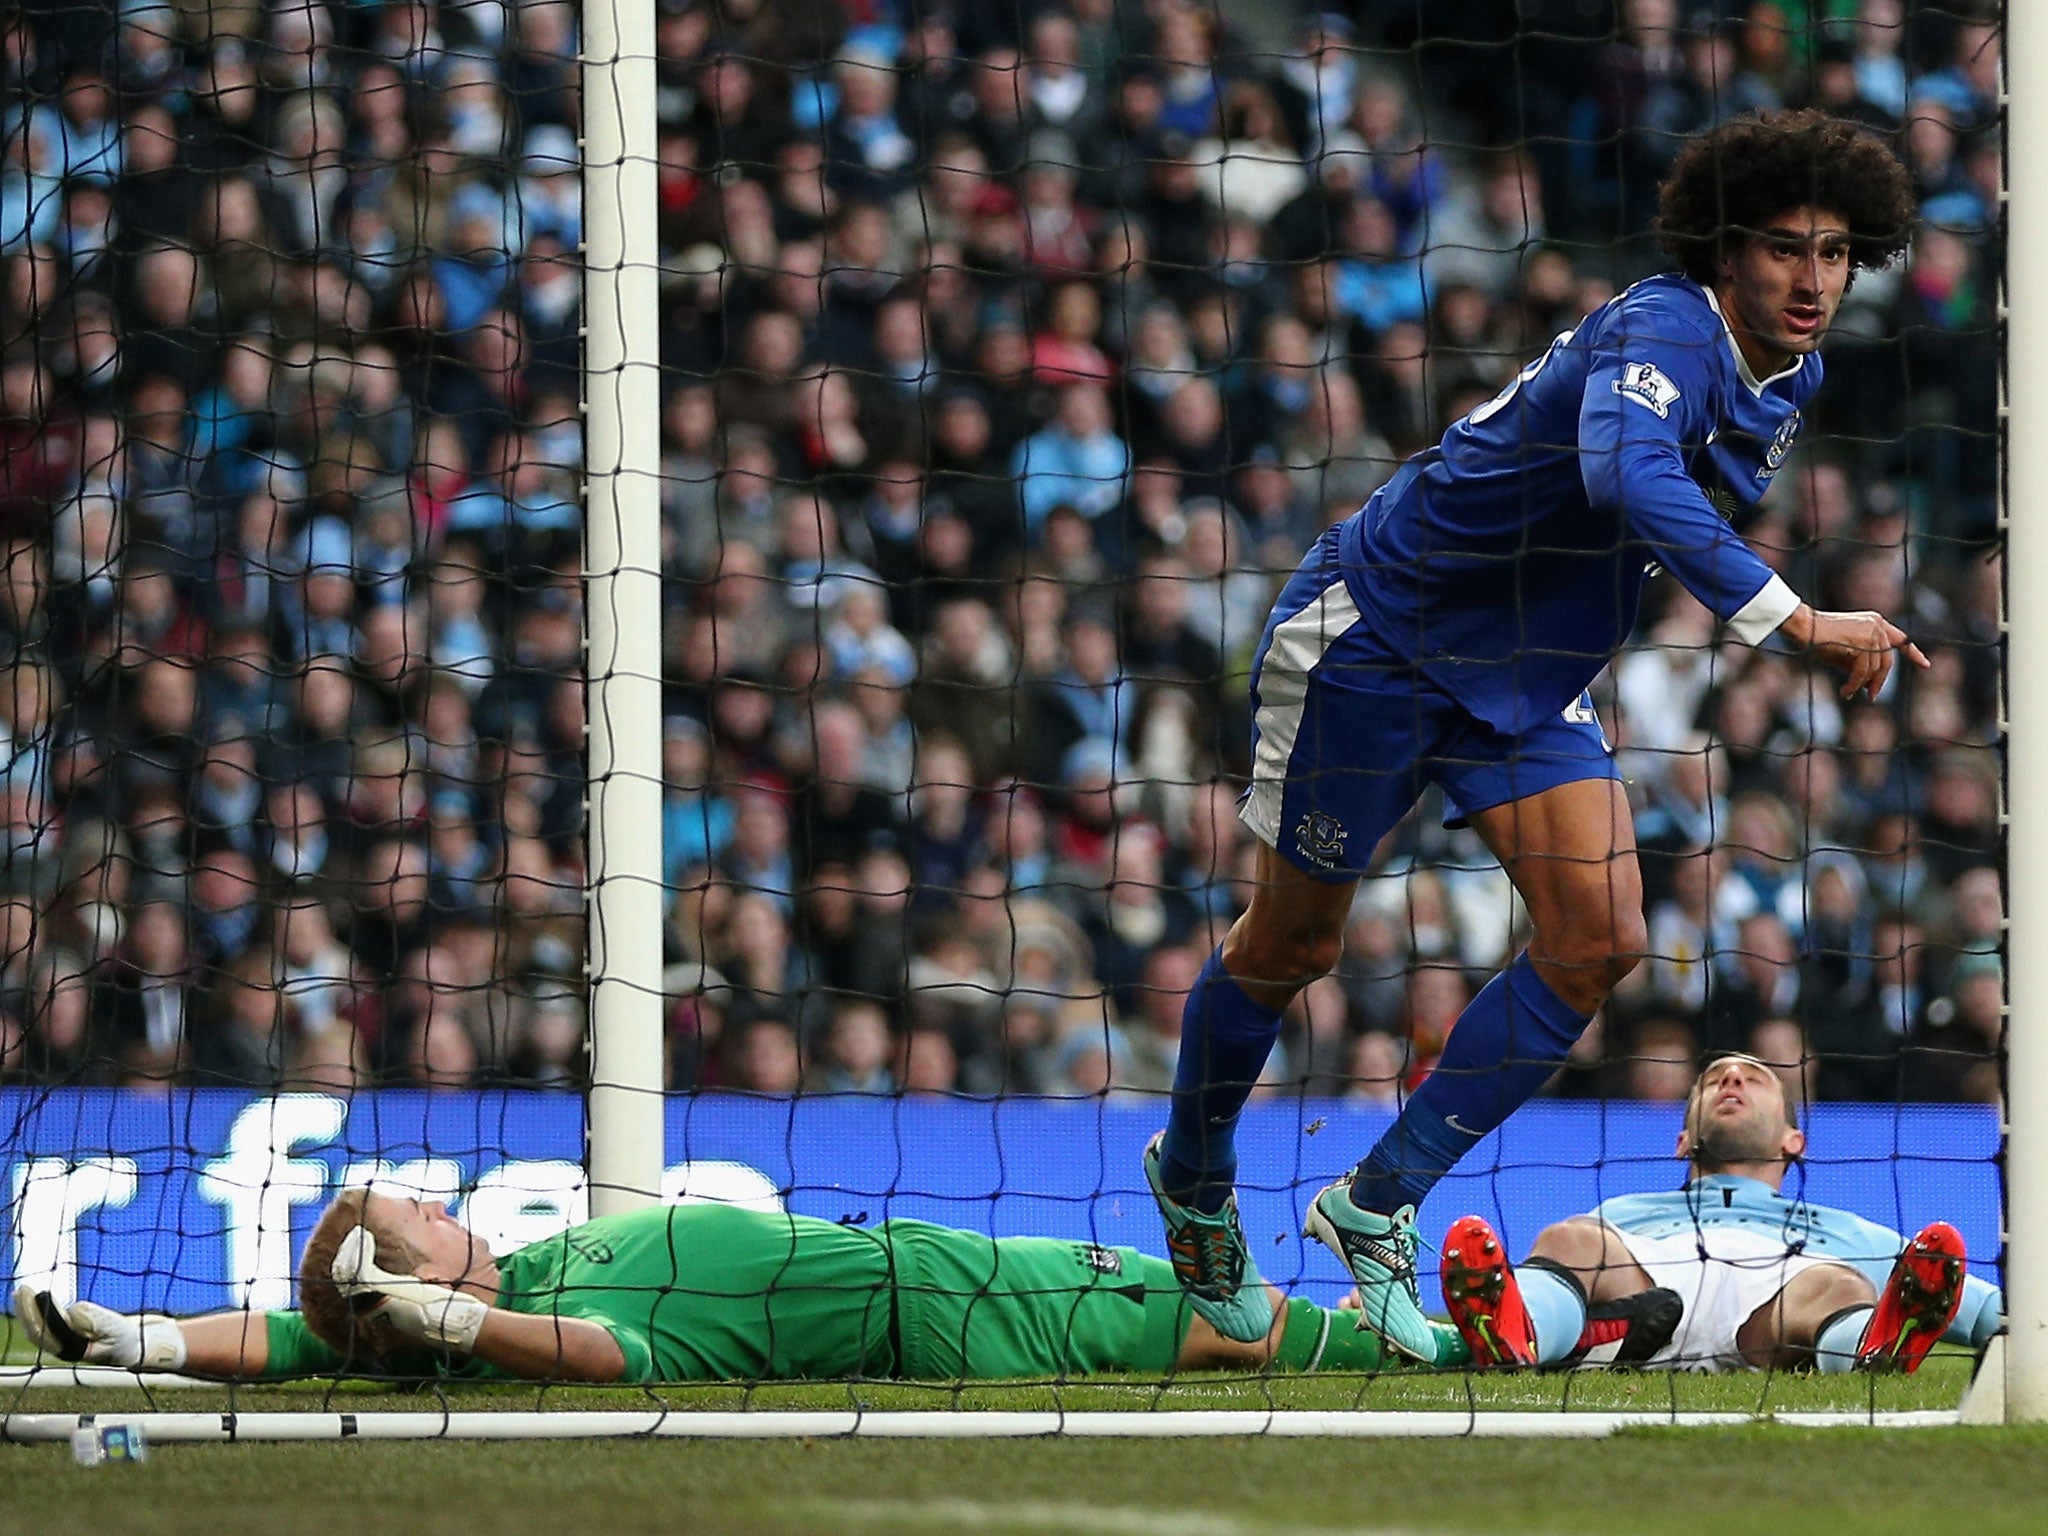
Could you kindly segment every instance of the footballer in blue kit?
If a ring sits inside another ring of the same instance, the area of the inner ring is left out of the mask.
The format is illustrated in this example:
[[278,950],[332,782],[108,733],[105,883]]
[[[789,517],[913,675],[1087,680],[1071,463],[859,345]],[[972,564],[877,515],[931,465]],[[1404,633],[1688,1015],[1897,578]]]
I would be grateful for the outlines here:
[[1856,270],[1886,265],[1907,246],[1915,207],[1910,176],[1887,146],[1811,110],[1734,119],[1689,144],[1661,190],[1658,232],[1679,270],[1639,282],[1567,332],[1313,546],[1275,604],[1254,664],[1254,770],[1240,813],[1261,844],[1255,894],[1189,993],[1168,1126],[1145,1150],[1145,1171],[1166,1223],[1169,1256],[1196,1309],[1229,1338],[1261,1338],[1272,1320],[1236,1215],[1234,1125],[1294,996],[1336,962],[1356,885],[1379,843],[1432,783],[1502,862],[1529,913],[1529,946],[1466,1007],[1437,1065],[1363,1162],[1313,1201],[1307,1225],[1351,1270],[1368,1325],[1395,1349],[1423,1359],[1434,1346],[1415,1289],[1415,1206],[1468,1149],[1541,1088],[1647,944],[1630,808],[1586,690],[1634,628],[1641,591],[1655,569],[1667,570],[1740,639],[1755,646],[1775,636],[1843,673],[1843,697],[1882,689],[1897,656],[1927,660],[1884,615],[1814,611],[1746,546],[1737,528],[1783,466],[1823,372],[1817,349]]

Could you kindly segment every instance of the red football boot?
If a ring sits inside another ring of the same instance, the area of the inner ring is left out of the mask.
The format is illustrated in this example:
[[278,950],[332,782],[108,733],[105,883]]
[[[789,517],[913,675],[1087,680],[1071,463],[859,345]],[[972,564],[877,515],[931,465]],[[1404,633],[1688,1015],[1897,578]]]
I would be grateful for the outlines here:
[[1895,1264],[1857,1350],[1857,1369],[1914,1372],[1953,1320],[1961,1303],[1966,1269],[1966,1248],[1960,1233],[1948,1223],[1937,1221],[1924,1228],[1909,1242]]
[[1474,1368],[1526,1368],[1536,1363],[1534,1332],[1504,1246],[1484,1218],[1473,1215],[1461,1218],[1450,1227],[1442,1247],[1441,1283],[1447,1314],[1471,1350]]

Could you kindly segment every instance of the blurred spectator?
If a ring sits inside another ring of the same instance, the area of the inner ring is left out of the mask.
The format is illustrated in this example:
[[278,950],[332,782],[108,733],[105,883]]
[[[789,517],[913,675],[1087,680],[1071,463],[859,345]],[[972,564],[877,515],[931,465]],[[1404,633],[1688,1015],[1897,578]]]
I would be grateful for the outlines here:
[[1027,537],[1035,542],[1054,508],[1066,506],[1090,518],[1099,517],[1121,502],[1131,461],[1129,447],[1112,429],[1110,406],[1100,386],[1082,383],[1063,389],[1055,422],[1020,445],[1009,469],[1018,482]]
[[1907,1050],[1910,1076],[1906,1079],[1916,1096],[1940,1100],[1997,1104],[2000,1100],[1999,1054],[2002,1048],[2005,1011],[2004,975],[1998,956],[1979,952],[1962,957],[1951,972],[1950,995],[1929,1011],[1925,1024],[1914,1031]]
[[1801,1111],[1814,1097],[1809,1061],[1809,1050],[1804,1031],[1795,1019],[1776,1018],[1760,1021],[1749,1036],[1749,1052],[1770,1067],[1779,1079],[1788,1104]]
[[818,1052],[815,1071],[816,1085],[821,1091],[878,1094],[893,1092],[897,1081],[890,1068],[894,1053],[887,1015],[872,1002],[848,1001],[834,1008]]
[[1648,990],[1658,1008],[1695,1016],[1704,1010],[1708,999],[1712,957],[1721,934],[1715,894],[1720,881],[1720,855],[1708,844],[1685,851],[1672,861],[1665,895],[1652,903],[1648,915]]
[[1060,1044],[1054,1060],[1054,1080],[1051,1091],[1055,1096],[1101,1098],[1117,1095],[1130,1088],[1129,1048],[1119,1027],[1112,1023],[1080,1023],[1073,1027]]
[[1625,1064],[1624,1095],[1637,1099],[1679,1102],[1686,1100],[1697,1072],[1699,1043],[1684,1025],[1670,1019],[1650,1019],[1637,1026]]
[[1397,1108],[1404,1096],[1404,1087],[1410,1077],[1407,1049],[1398,1038],[1382,1030],[1369,1028],[1353,1038],[1347,1064],[1349,1083],[1345,1097],[1359,1102]]

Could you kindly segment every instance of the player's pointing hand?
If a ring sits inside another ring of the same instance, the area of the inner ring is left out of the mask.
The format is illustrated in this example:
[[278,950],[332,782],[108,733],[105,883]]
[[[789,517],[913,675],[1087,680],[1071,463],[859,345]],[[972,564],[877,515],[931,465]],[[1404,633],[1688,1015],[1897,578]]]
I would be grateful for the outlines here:
[[1817,611],[1803,604],[1784,622],[1782,634],[1846,676],[1839,693],[1844,700],[1853,699],[1860,691],[1875,701],[1889,678],[1898,654],[1924,669],[1931,665],[1928,659],[1902,629],[1877,612],[1830,613]]

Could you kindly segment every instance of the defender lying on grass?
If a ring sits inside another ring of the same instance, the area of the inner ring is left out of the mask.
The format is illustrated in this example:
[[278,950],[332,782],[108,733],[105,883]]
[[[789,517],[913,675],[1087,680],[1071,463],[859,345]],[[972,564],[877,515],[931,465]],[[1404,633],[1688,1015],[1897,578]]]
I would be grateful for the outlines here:
[[1444,1242],[1442,1276],[1447,1311],[1472,1347],[1479,1367],[1619,1363],[1678,1369],[1916,1369],[1937,1339],[1982,1349],[2002,1323],[2002,1294],[1979,1277],[1967,1277],[1963,1239],[1952,1225],[1935,1221],[1912,1238],[1845,1211],[1785,1196],[1787,1170],[1806,1152],[1807,1138],[1775,1072],[1754,1057],[1729,1053],[1710,1062],[1692,1087],[1676,1153],[1689,1167],[1684,1186],[1666,1192],[1621,1196],[1544,1230],[1517,1269],[1509,1270],[1504,1245],[1480,1217],[1455,1222]]
[[[119,1314],[85,1300],[63,1308],[47,1293],[19,1289],[14,1308],[26,1334],[61,1360],[238,1380],[332,1373],[607,1382],[806,1380],[857,1376],[914,1380],[984,1380],[1203,1369],[1369,1371],[1402,1367],[1352,1315],[1274,1293],[1275,1324],[1261,1341],[1229,1341],[1194,1313],[1167,1262],[1128,1249],[1033,1237],[1000,1239],[905,1219],[862,1229],[802,1216],[703,1204],[660,1207],[590,1221],[499,1260],[441,1204],[345,1190],[323,1214],[301,1258],[298,1311],[228,1312],[187,1319]],[[1459,1367],[1468,1354],[1454,1329],[1437,1327],[1438,1366]]]

